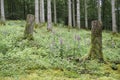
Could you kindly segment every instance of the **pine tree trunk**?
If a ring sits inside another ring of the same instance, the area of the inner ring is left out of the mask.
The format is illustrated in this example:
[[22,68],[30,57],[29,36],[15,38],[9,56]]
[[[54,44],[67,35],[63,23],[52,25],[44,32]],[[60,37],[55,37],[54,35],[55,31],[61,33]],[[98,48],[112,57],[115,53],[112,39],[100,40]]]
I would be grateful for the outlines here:
[[48,31],[52,31],[52,20],[51,7],[51,0],[47,0],[47,29]]
[[1,25],[5,25],[5,18],[4,5],[4,0],[1,0],[0,4],[1,3],[0,7],[1,5],[1,19],[0,23]]
[[89,55],[89,58],[93,59],[97,59],[101,61],[103,61],[103,57],[102,48],[102,25],[100,21],[94,20],[96,21],[92,21],[92,28],[91,32],[92,30],[91,37],[91,47]]
[[101,23],[102,22],[101,15],[101,7],[100,3],[101,5],[101,0],[98,0],[98,19]]
[[72,7],[73,19],[73,26],[75,27],[76,26],[75,15],[75,0],[72,0]]
[[80,0],[77,0],[77,26],[79,30],[80,28]]
[[88,28],[88,18],[87,5],[87,0],[85,0],[84,4],[85,3],[84,7],[85,5],[85,26],[87,30]]
[[35,22],[37,26],[39,23],[39,1],[37,0],[35,0]]
[[34,15],[30,14],[28,14],[27,17],[26,21],[26,25],[24,33],[24,38],[26,39],[33,40],[33,35],[34,27],[35,19]]
[[43,23],[45,22],[45,18],[44,5],[44,0],[40,0],[40,22]]
[[116,21],[115,8],[115,0],[111,0],[112,8],[112,29],[113,33],[117,33],[117,28]]
[[56,0],[54,0],[54,21],[55,25],[57,22],[57,18],[56,7]]
[[71,8],[72,10],[71,5],[71,0],[68,0],[68,26],[71,27],[72,25],[72,13]]

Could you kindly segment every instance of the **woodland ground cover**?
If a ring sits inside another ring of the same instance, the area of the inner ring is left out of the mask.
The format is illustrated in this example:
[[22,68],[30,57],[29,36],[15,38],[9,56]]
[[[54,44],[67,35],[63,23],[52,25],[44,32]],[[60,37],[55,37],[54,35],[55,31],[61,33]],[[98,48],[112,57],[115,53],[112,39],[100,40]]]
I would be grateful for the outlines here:
[[[61,25],[63,24],[57,24],[59,25],[53,27],[53,31],[51,32],[47,32],[46,28],[46,24],[37,29],[35,29],[34,34],[34,40],[32,41],[27,40],[23,39],[23,36],[25,27],[25,22],[23,21],[8,21],[6,25],[0,27],[0,80],[88,80],[97,80],[95,79],[102,80],[119,80],[120,78],[120,65],[116,63],[120,63],[120,34],[114,35],[112,35],[112,33],[108,31],[103,31],[103,51],[105,60],[110,62],[112,63],[108,64],[99,63],[95,60],[88,61],[85,63],[80,63],[79,60],[80,60],[82,56],[86,55],[89,51],[90,47],[90,37],[91,33],[89,30],[85,30],[81,29],[80,31],[75,29],[71,29],[69,33],[68,30],[67,26]],[[113,66],[118,67],[118,70],[114,70],[110,67]]]

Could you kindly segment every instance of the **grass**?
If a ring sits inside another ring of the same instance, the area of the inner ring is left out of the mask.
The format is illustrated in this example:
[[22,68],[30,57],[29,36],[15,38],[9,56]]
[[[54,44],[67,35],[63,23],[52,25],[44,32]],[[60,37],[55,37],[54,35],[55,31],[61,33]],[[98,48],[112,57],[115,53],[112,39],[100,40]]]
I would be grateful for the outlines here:
[[[88,80],[97,80],[95,79],[102,80],[119,80],[120,78],[120,66],[119,64],[115,64],[116,62],[119,63],[120,61],[120,34],[114,35],[111,34],[111,32],[105,31],[103,31],[103,51],[105,60],[111,62],[109,65],[101,63],[99,63],[95,60],[89,61],[85,63],[78,63],[80,62],[76,61],[89,52],[90,44],[90,31],[85,30],[81,29],[80,31],[75,29],[71,29],[69,33],[68,30],[64,25],[58,24],[59,25],[53,27],[53,32],[47,32],[46,27],[46,25],[40,28],[36,29],[35,28],[34,37],[34,41],[30,41],[26,40],[23,39],[25,21],[8,21],[6,25],[4,26],[0,26],[0,76],[0,80]],[[118,70],[114,70],[110,68],[114,63],[118,68]]]

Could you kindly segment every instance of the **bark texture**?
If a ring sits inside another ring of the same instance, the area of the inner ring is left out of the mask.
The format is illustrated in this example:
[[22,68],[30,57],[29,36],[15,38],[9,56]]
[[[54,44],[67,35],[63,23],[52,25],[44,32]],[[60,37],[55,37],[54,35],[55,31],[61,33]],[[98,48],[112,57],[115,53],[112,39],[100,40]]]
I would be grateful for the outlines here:
[[44,5],[44,0],[40,0],[40,22],[43,23],[45,22],[45,18]]
[[115,0],[111,0],[112,8],[112,29],[113,33],[117,33],[117,28],[116,21],[115,8]]
[[89,58],[95,59],[99,59],[101,61],[102,60],[103,62],[103,58],[102,47],[102,25],[100,21],[94,20],[96,21],[92,21],[92,28],[91,33],[92,31],[91,36],[91,47],[89,55]]
[[37,0],[35,0],[35,22],[38,26],[39,22],[39,1]]
[[88,29],[88,13],[87,9],[88,5],[87,4],[87,0],[84,1],[85,11],[85,28]]
[[52,31],[52,19],[51,6],[51,0],[47,0],[47,29],[48,31]]
[[77,26],[79,30],[80,28],[80,0],[77,0]]
[[35,19],[34,15],[30,14],[28,14],[27,17],[26,21],[26,25],[24,33],[24,38],[26,39],[33,40],[33,35],[34,27]]
[[75,13],[75,0],[72,0],[72,9],[73,21],[73,26],[75,27],[76,26]]
[[71,4],[71,0],[68,0],[68,26],[71,27],[72,25],[72,11],[71,8],[72,10]]
[[4,0],[1,0],[0,4],[1,2],[0,7],[1,5],[1,18],[0,23],[1,25],[5,25],[5,17],[4,4]]
[[102,22],[101,15],[101,0],[98,0],[98,19],[101,23]]
[[56,0],[54,0],[54,22],[56,25],[57,21],[57,17],[56,6]]

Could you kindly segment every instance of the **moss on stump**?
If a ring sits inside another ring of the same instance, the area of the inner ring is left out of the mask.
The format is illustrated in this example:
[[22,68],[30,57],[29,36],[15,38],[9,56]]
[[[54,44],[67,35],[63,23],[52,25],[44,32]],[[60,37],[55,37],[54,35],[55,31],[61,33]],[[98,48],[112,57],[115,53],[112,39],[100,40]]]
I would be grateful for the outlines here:
[[104,60],[103,56],[102,47],[102,23],[100,21],[96,20],[94,20],[93,22],[92,20],[91,26],[92,24],[91,31],[91,47],[89,52],[90,53],[82,57],[79,61],[79,62],[83,62],[82,63],[86,61],[87,60],[94,59],[100,62],[105,63],[106,63]]
[[91,25],[92,23],[91,36],[91,47],[88,57],[91,59],[100,59],[98,60],[103,61],[103,57],[102,48],[102,25],[100,21],[94,20],[96,21],[92,21]]
[[24,38],[26,39],[33,40],[33,35],[34,29],[35,19],[34,15],[30,14],[28,14],[27,17],[26,21],[26,25],[24,33]]

